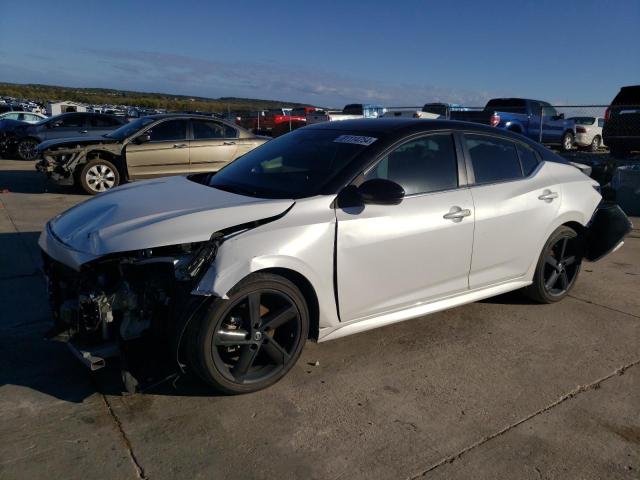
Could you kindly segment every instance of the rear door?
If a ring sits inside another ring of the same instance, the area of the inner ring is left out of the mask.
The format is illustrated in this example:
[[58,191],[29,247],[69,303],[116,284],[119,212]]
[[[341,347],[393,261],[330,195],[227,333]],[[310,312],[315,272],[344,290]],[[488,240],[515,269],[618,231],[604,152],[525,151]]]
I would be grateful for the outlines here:
[[224,123],[213,120],[201,119],[191,119],[192,133],[192,139],[190,142],[190,172],[194,173],[199,172],[207,172],[216,171],[235,158],[238,147],[238,130]]
[[464,186],[464,171],[459,169],[457,151],[452,133],[439,133],[419,137],[405,142],[383,157],[357,180],[356,184],[374,178],[391,179],[405,188],[406,196],[399,205],[366,205],[362,208],[337,208],[337,281],[341,321],[349,321],[405,309],[420,303],[467,291],[473,238],[474,211],[470,191]]
[[151,137],[150,141],[138,144],[135,140],[126,145],[126,159],[129,176],[133,179],[140,179],[168,175],[185,174],[189,173],[189,152],[187,135],[188,129],[188,119],[166,119],[154,125],[146,131]]
[[473,185],[470,190],[475,208],[475,229],[473,251],[469,281],[471,290],[523,278],[537,258],[549,227],[556,217],[561,200],[561,189],[552,176],[547,175],[537,153],[528,145],[506,138],[486,134],[464,133],[464,146],[470,169],[470,174]]

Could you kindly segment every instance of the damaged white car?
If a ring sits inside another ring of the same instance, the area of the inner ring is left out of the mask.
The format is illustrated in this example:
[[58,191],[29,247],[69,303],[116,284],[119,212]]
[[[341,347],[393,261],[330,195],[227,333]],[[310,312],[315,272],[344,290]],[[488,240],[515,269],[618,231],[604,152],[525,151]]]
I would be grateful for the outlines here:
[[163,358],[180,371],[190,368],[211,385],[226,393],[252,392],[275,383],[292,368],[308,338],[323,341],[420,316],[521,288],[534,300],[547,303],[561,300],[573,287],[583,260],[596,260],[619,246],[632,225],[619,207],[602,203],[597,183],[547,149],[516,134],[483,126],[445,121],[382,119],[336,122],[305,127],[253,150],[214,174],[157,179],[119,187],[75,207],[49,221],[40,239],[57,337],[66,340],[74,353],[92,369],[102,368],[111,357],[119,357],[128,390],[147,378],[137,365]]

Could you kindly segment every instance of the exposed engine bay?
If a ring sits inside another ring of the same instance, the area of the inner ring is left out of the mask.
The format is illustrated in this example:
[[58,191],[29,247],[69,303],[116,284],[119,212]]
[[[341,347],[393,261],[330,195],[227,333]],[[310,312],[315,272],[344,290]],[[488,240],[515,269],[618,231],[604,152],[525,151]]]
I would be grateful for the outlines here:
[[177,351],[194,299],[190,292],[198,278],[215,257],[219,245],[223,237],[223,233],[215,233],[209,241],[147,250],[103,258],[87,264],[78,272],[43,254],[44,269],[55,326],[48,337],[65,342],[75,355],[92,371],[105,367],[107,359],[116,357],[120,359],[127,390],[135,390],[140,381],[140,375],[147,376],[145,364],[152,365],[160,358],[179,360]]

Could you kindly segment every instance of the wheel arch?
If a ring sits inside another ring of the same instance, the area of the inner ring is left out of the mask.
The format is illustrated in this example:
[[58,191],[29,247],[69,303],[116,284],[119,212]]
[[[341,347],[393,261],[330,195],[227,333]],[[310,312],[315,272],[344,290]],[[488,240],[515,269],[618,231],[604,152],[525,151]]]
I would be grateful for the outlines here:
[[99,148],[95,148],[87,151],[85,158],[85,163],[89,162],[94,158],[99,157],[109,161],[114,164],[119,171],[122,180],[128,180],[128,173],[126,168],[126,164],[123,159],[122,156],[108,150]]
[[281,276],[290,281],[299,288],[307,304],[309,311],[310,320],[309,329],[309,338],[317,341],[319,334],[319,301],[315,290],[311,282],[302,274],[292,269],[279,267],[273,267],[255,271],[251,273],[269,273]]

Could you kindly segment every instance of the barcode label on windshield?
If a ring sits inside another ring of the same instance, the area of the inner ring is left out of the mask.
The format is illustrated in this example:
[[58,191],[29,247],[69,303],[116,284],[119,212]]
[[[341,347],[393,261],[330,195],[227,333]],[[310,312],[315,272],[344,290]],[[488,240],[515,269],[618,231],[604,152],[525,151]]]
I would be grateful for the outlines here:
[[357,144],[358,145],[368,146],[375,142],[378,138],[363,136],[345,135],[341,135],[333,141],[339,143]]

